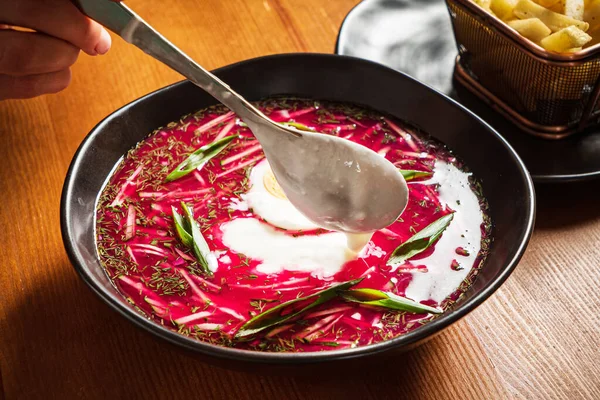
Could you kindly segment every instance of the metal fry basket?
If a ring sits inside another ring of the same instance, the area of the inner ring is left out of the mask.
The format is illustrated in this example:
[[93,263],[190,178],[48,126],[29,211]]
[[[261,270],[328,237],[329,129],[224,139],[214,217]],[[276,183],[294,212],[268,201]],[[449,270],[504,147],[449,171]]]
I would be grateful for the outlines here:
[[456,60],[455,78],[470,91],[486,101],[495,105],[497,109],[522,130],[535,135],[553,139],[559,139],[578,132],[591,125],[600,123],[600,111],[598,101],[600,93],[600,46],[594,45],[575,53],[563,54],[549,52],[520,35],[500,20],[482,9],[470,0],[446,0],[452,23],[459,54]]

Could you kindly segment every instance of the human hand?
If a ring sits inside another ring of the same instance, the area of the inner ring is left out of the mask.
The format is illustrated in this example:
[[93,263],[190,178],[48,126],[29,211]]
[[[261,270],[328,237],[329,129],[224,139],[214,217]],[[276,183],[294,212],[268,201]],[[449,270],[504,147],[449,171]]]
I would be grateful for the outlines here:
[[[84,16],[70,0],[0,0],[0,100],[14,98],[29,98],[48,93],[55,93],[66,88],[71,80],[70,66],[74,64],[81,50],[90,55],[104,55],[111,47],[111,38],[107,31],[97,23]],[[10,27],[28,28],[36,32],[17,30]]]

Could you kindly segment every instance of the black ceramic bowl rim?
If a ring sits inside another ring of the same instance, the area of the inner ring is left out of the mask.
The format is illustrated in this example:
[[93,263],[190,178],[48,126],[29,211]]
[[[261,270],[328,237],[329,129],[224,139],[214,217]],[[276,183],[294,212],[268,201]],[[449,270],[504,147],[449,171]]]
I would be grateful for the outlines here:
[[[117,117],[156,94],[190,83],[185,80],[157,90],[122,107],[101,121],[85,138],[75,154],[66,176],[61,199],[61,231],[65,248],[70,260],[81,279],[109,306],[135,325],[171,343],[193,352],[224,359],[275,364],[295,364],[343,360],[372,355],[396,348],[408,348],[426,340],[468,314],[495,292],[512,272],[520,260],[532,235],[535,217],[535,196],[533,182],[522,161],[506,140],[484,121],[464,107],[450,98],[426,85],[420,83],[424,88],[442,97],[482,124],[508,151],[526,181],[526,206],[529,211],[519,246],[503,269],[474,296],[460,303],[459,306],[417,329],[393,339],[365,346],[348,349],[301,353],[272,353],[224,347],[210,344],[186,337],[168,329],[144,317],[133,309],[118,301],[115,294],[111,294],[107,289],[98,284],[84,266],[82,257],[75,245],[74,235],[70,227],[71,202],[74,197],[74,180],[73,171],[80,169],[83,155],[91,149],[91,144],[96,136],[101,135],[106,124],[112,119]],[[308,53],[289,53],[260,57],[243,61],[220,68],[212,72],[218,73],[248,62],[289,57],[302,57],[345,58],[354,63],[366,63],[375,68],[390,71],[412,81],[417,82],[409,76],[377,63],[354,57],[328,54]]]

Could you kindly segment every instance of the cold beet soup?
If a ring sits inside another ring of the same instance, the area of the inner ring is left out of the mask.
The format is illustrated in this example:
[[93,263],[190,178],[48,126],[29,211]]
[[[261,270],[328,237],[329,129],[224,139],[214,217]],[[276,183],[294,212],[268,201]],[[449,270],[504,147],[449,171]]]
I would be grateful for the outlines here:
[[[420,327],[448,309],[470,286],[484,262],[489,247],[491,224],[479,183],[446,147],[415,129],[376,112],[351,105],[290,98],[276,98],[259,102],[258,107],[274,120],[294,127],[342,137],[369,147],[395,164],[409,184],[409,204],[399,220],[374,234],[368,244],[357,253],[348,248],[345,234],[321,229],[293,207],[274,178],[260,146],[245,124],[223,106],[209,107],[156,130],[129,152],[109,179],[98,201],[96,219],[97,251],[103,267],[122,295],[144,316],[187,336],[218,345],[270,352],[308,352],[357,347],[388,340]],[[374,201],[387,193],[372,193]]]

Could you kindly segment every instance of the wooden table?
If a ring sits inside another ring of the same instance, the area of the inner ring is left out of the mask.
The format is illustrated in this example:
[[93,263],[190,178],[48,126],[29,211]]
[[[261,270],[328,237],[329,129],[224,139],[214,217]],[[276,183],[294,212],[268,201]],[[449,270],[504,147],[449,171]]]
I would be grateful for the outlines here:
[[[227,370],[202,363],[154,340],[112,312],[78,279],[63,250],[59,226],[59,198],[67,167],[82,138],[100,119],[131,100],[182,78],[117,38],[107,57],[82,57],[74,69],[73,85],[62,94],[25,101],[0,102],[0,251],[0,296],[2,300],[0,342],[0,399],[136,398],[301,399],[471,398],[476,399],[507,398],[547,399],[554,398],[600,398],[600,194],[591,190],[598,182],[563,187],[574,192],[558,198],[560,188],[538,187],[539,205],[536,230],[525,257],[506,284],[481,307],[428,343],[377,370],[367,370],[358,377],[332,372],[318,376],[272,376]],[[340,22],[357,0],[177,0],[169,1],[130,0],[131,6],[206,67],[212,68],[264,54],[301,51],[332,52]]]

